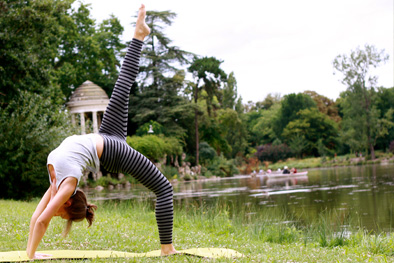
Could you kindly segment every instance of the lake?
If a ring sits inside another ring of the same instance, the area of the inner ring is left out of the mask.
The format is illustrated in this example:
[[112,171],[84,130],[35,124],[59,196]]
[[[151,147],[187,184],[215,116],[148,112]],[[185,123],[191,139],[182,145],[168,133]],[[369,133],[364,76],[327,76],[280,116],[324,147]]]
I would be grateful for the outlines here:
[[[174,191],[174,206],[197,205],[209,206],[218,202],[228,202],[234,210],[247,206],[251,212],[268,213],[279,209],[285,213],[287,218],[318,218],[322,213],[329,213],[338,217],[346,217],[350,215],[357,225],[370,231],[383,232],[392,232],[394,228],[393,202],[394,198],[394,163],[383,165],[371,165],[313,169],[308,170],[308,175],[291,178],[274,178],[259,176],[253,177],[241,175],[229,178],[173,183]],[[120,189],[97,191],[92,189],[87,192],[89,200],[98,203],[113,200],[137,200],[146,199],[154,201],[154,195],[140,185],[133,185],[128,189]]]

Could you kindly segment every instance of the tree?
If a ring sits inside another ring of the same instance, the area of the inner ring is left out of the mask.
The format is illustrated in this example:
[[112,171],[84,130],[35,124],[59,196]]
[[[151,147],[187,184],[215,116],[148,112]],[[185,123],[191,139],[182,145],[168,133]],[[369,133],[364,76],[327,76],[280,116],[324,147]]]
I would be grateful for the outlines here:
[[[389,110],[394,109],[394,87],[390,88],[379,87],[377,90],[377,107],[380,112],[380,118],[384,118],[384,117],[387,113]],[[394,140],[394,127],[390,127],[392,128],[389,128],[387,136],[382,137],[378,138],[376,147],[380,149],[386,150],[389,148],[390,142]]]
[[118,74],[117,68],[121,54],[121,50],[125,46],[119,41],[123,30],[119,20],[112,16],[110,19],[105,20],[97,27],[95,22],[90,16],[89,5],[81,4],[77,10],[72,9],[71,5],[75,0],[58,1],[53,0],[45,1],[0,1],[0,50],[0,102],[6,103],[14,98],[22,90],[26,90],[40,94],[53,99],[55,103],[63,104],[75,88],[87,80],[91,80],[106,90],[110,94]]
[[[212,108],[212,101],[214,96],[217,92],[222,83],[226,81],[227,77],[226,73],[220,68],[221,63],[224,62],[212,57],[203,57],[201,58],[195,58],[193,62],[189,68],[188,67],[189,72],[193,73],[194,78],[196,79],[193,85],[193,96],[195,105],[197,106],[199,95],[200,92],[203,88],[207,94],[207,106],[208,116],[211,116]],[[199,114],[198,109],[196,106],[195,111],[195,127],[196,149],[196,163],[198,166],[199,154],[199,147],[198,116]]]
[[10,102],[5,109],[0,109],[0,154],[0,198],[6,198],[25,199],[40,195],[48,188],[49,182],[46,166],[47,155],[60,144],[63,139],[72,134],[73,131],[71,127],[70,118],[60,106],[54,105],[50,99],[40,95],[25,91],[21,91],[19,95],[14,101]]
[[276,102],[269,106],[267,110],[260,110],[259,115],[255,122],[251,126],[248,130],[250,131],[250,139],[249,143],[253,146],[272,143],[276,139],[278,138],[277,134],[273,131],[274,125],[274,121],[280,110],[281,106],[280,102]]
[[278,113],[275,117],[274,123],[273,125],[273,129],[279,139],[283,139],[282,133],[285,128],[289,122],[294,121],[299,118],[298,112],[301,110],[311,108],[316,108],[316,104],[314,100],[309,96],[305,94],[301,93],[297,94],[293,93],[291,94],[285,95],[281,103],[281,107]]
[[55,75],[66,98],[70,96],[74,89],[87,80],[91,80],[105,90],[109,96],[112,93],[113,87],[118,75],[119,61],[122,55],[122,50],[125,46],[120,40],[123,30],[119,20],[113,16],[105,20],[97,26],[95,20],[90,17],[89,5],[81,4],[77,10],[73,10],[69,16],[62,20],[60,32],[62,36],[58,52],[52,63],[55,70]]
[[231,152],[224,155],[228,158],[234,158],[238,155],[243,155],[247,147],[247,132],[246,127],[243,122],[236,110],[231,109],[227,108],[226,109],[222,109],[218,111],[218,116],[219,128],[221,132],[221,135],[227,142],[231,147]]
[[[379,118],[380,113],[377,108],[376,87],[378,77],[370,74],[371,67],[375,68],[381,64],[388,60],[389,56],[383,50],[379,51],[373,46],[365,45],[364,49],[357,48],[356,50],[351,51],[350,55],[338,55],[335,59],[333,63],[334,68],[343,75],[342,83],[347,86],[347,91],[341,94],[342,99],[342,106],[344,113],[344,133],[349,135],[361,145],[365,146],[369,150],[372,159],[375,159],[375,152],[374,147],[378,138],[384,135],[390,122],[387,118]],[[353,149],[356,143],[352,143]]]
[[[306,108],[308,109],[300,110],[297,114],[298,118],[288,123],[283,132],[283,135],[292,147],[299,152],[301,147],[305,154],[319,155],[319,143],[328,150],[335,150],[338,133],[338,129],[336,123],[326,115],[322,113],[316,108]],[[300,144],[300,137],[304,140],[305,144]],[[300,152],[297,153],[300,155]]]
[[304,94],[306,94],[310,96],[316,103],[317,107],[319,111],[328,116],[337,123],[341,121],[341,117],[340,117],[338,112],[338,108],[335,102],[332,100],[324,96],[319,94],[314,91],[304,91]]
[[237,82],[233,72],[231,72],[228,77],[227,81],[224,86],[222,92],[223,93],[222,98],[222,103],[221,103],[223,108],[235,109],[237,102],[238,93],[237,90]]
[[71,6],[73,0],[59,1],[9,1],[0,1],[0,101],[1,104],[10,102],[19,96],[20,91],[25,90],[45,95],[43,97],[53,97],[59,95],[56,86],[53,82],[52,69],[53,62],[57,54],[62,35],[62,21],[67,20],[68,15],[67,12]]

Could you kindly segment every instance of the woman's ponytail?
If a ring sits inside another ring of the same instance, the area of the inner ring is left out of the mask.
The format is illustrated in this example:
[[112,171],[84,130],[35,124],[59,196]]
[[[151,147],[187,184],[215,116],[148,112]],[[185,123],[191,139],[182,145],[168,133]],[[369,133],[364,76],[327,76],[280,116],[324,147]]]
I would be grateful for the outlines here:
[[97,206],[93,204],[87,204],[86,209],[86,219],[89,225],[89,227],[91,226],[94,220],[95,215],[95,211],[97,208]]
[[76,193],[70,198],[71,202],[71,205],[65,208],[66,212],[68,213],[69,219],[67,222],[65,229],[63,233],[63,236],[67,236],[71,228],[72,224],[73,221],[77,222],[81,221],[86,218],[90,228],[94,220],[95,212],[97,208],[97,206],[93,204],[89,204],[88,205],[86,196],[82,190],[78,189],[77,189]]

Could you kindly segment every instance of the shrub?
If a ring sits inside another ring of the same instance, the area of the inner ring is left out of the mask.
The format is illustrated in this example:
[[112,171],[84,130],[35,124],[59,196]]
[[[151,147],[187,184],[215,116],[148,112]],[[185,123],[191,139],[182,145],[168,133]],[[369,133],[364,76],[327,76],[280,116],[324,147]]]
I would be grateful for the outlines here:
[[167,179],[176,179],[178,176],[178,172],[177,168],[172,166],[166,165],[162,165],[160,169],[160,170]]
[[137,136],[127,137],[126,141],[129,145],[142,154],[152,161],[156,162],[160,159],[165,157],[165,155],[180,155],[182,152],[182,146],[178,139],[172,137],[168,137],[153,135],[147,135],[143,136]]
[[201,142],[199,145],[199,159],[202,164],[206,164],[210,162],[209,161],[214,159],[216,157],[216,153],[214,149],[206,142]]
[[269,161],[276,162],[280,160],[284,160],[290,157],[291,157],[291,149],[285,144],[266,144],[257,147],[256,157],[261,161]]
[[394,140],[392,141],[391,142],[389,146],[389,152],[394,153]]
[[239,171],[237,168],[233,159],[228,160],[222,155],[219,156],[214,158],[211,163],[207,168],[207,174],[209,175],[213,175],[223,177],[230,177],[234,175],[239,173]]
[[58,106],[53,104],[50,99],[39,95],[27,92],[21,92],[19,98],[12,102],[5,108],[0,110],[0,189],[0,198],[26,199],[32,197],[42,195],[49,186],[48,172],[46,166],[47,156],[52,150],[58,146],[63,139],[72,134],[72,127],[69,116]]

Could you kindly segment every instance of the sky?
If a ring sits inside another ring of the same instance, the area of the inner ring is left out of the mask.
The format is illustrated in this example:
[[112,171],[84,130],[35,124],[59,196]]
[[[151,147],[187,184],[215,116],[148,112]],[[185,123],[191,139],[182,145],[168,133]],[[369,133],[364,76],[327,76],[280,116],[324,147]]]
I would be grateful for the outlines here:
[[389,88],[394,86],[394,50],[394,11],[393,0],[273,0],[216,1],[212,0],[186,1],[182,0],[109,0],[82,0],[82,3],[91,3],[91,15],[98,23],[112,15],[119,18],[125,30],[122,38],[125,42],[132,38],[134,29],[131,24],[141,3],[145,4],[147,10],[162,11],[168,10],[178,14],[171,26],[166,28],[164,32],[172,41],[172,45],[201,56],[212,56],[224,61],[221,67],[227,74],[234,72],[237,82],[238,95],[242,97],[244,103],[262,101],[269,93],[283,95],[311,90],[334,100],[348,87],[341,83],[341,74],[334,74],[333,61],[337,55],[347,54],[359,47],[363,48],[366,44],[373,45],[379,50],[383,49],[390,57],[389,61],[373,70],[372,74],[378,76],[378,85]]

